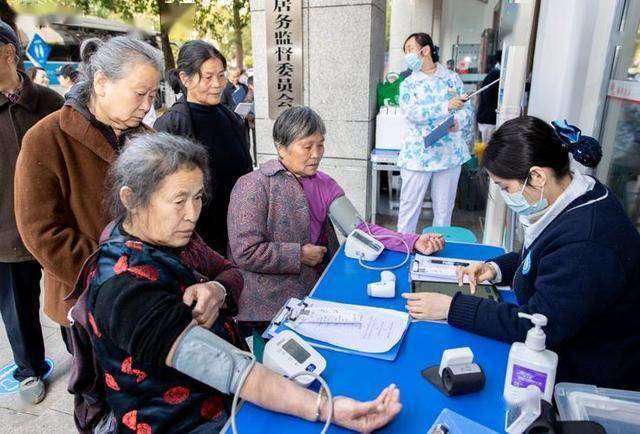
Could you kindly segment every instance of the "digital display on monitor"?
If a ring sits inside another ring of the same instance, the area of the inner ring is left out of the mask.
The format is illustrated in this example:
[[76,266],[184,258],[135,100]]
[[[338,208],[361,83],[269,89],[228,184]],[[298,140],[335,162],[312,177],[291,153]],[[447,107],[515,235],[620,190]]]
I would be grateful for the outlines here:
[[283,349],[293,357],[298,363],[302,363],[310,357],[310,353],[309,353],[292,338],[283,345]]
[[380,250],[380,246],[378,244],[367,238],[358,232],[354,232],[353,235],[356,239],[364,244],[370,248],[376,251]]

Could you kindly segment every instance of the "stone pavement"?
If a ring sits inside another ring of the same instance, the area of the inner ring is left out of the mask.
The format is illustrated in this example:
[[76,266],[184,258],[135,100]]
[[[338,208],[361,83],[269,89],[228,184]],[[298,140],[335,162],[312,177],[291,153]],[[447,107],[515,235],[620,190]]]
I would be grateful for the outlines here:
[[[41,314],[41,320],[47,357],[53,360],[55,368],[51,376],[46,380],[47,386],[47,396],[39,405],[32,405],[24,403],[19,397],[18,393],[10,395],[0,395],[0,432],[10,434],[30,434],[34,433],[59,434],[72,434],[77,432],[73,422],[73,396],[67,392],[67,385],[71,364],[71,357],[67,352],[62,339],[59,326]],[[13,362],[11,351],[4,328],[4,324],[0,321],[0,368]]]

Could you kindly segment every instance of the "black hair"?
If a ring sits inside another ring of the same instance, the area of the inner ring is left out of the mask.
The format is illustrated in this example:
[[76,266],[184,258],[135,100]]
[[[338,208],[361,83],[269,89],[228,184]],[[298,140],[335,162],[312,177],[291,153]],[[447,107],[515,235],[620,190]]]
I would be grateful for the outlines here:
[[403,50],[407,43],[410,39],[415,38],[417,44],[421,47],[429,46],[430,48],[431,57],[434,63],[439,62],[439,49],[433,42],[431,36],[425,33],[413,33],[407,37],[403,45]]
[[73,83],[77,83],[79,76],[79,72],[75,67],[70,64],[65,64],[58,69],[57,74],[59,76],[65,77],[71,79]]
[[576,161],[588,167],[596,167],[602,156],[600,145],[595,139],[578,134],[580,138],[573,143],[556,132],[553,126],[536,117],[530,116],[523,116],[507,121],[495,131],[484,152],[482,159],[482,166],[491,173],[501,178],[508,179],[526,180],[529,176],[530,169],[534,166],[544,167],[552,169],[559,180],[570,172],[570,152]]
[[184,72],[190,77],[196,75],[200,78],[200,70],[203,63],[210,59],[217,59],[221,61],[225,70],[227,67],[227,61],[223,54],[210,43],[200,40],[193,40],[187,42],[180,48],[176,65],[176,68],[168,70],[166,74],[166,79],[169,84],[175,93],[182,93],[186,95],[186,90],[179,77],[179,72]]

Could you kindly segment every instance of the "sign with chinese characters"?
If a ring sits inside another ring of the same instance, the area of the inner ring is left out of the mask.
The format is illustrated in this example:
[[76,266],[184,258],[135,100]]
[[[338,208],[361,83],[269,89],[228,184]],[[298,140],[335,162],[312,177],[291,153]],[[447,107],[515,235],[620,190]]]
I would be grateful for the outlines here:
[[302,13],[302,0],[265,0],[267,41],[267,61],[269,118],[274,119],[286,108],[303,104],[303,92]]

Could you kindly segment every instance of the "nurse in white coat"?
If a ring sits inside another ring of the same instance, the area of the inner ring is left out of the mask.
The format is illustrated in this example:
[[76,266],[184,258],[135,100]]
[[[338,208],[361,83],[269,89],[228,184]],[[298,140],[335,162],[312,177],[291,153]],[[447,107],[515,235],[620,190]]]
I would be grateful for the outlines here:
[[[404,45],[407,64],[413,73],[402,82],[400,89],[400,106],[409,123],[409,131],[403,142],[399,156],[398,165],[401,169],[402,184],[398,224],[398,232],[415,233],[425,194],[430,184],[434,217],[433,226],[450,226],[461,167],[470,157],[469,148],[465,140],[466,132],[472,125],[473,110],[463,91],[463,84],[457,73],[449,70],[438,62],[438,52],[430,36],[424,33],[417,33],[409,36]],[[451,112],[455,112],[455,124],[444,137],[426,147],[423,139]]]

